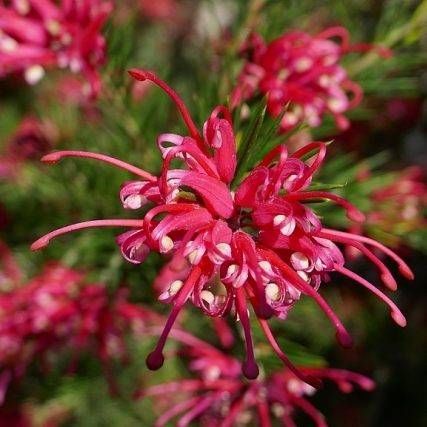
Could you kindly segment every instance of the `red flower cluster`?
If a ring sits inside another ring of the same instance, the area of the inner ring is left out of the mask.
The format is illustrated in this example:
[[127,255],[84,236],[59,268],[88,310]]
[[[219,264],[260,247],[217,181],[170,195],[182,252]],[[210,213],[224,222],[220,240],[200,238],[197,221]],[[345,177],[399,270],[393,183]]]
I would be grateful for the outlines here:
[[[180,416],[175,425],[185,427],[197,419],[199,426],[212,427],[242,425],[272,426],[276,420],[286,427],[296,427],[294,420],[296,413],[302,409],[319,427],[327,427],[324,417],[306,398],[316,393],[316,389],[296,377],[291,371],[284,369],[269,375],[264,375],[258,379],[249,383],[241,376],[241,370],[239,361],[204,342],[182,332],[175,331],[175,338],[188,346],[182,350],[182,355],[190,357],[189,368],[198,374],[198,378],[177,380],[173,382],[148,387],[137,394],[137,398],[156,397],[155,404],[163,413],[156,421],[155,427],[163,427],[172,419]],[[353,391],[353,383],[369,392],[375,387],[375,383],[365,376],[345,370],[317,367],[299,367],[300,372],[307,377],[312,376],[333,381],[337,384],[342,392],[347,393]],[[167,397],[167,405],[164,409],[162,400]]]
[[[378,236],[382,241],[395,249],[401,249],[410,233],[416,230],[424,230],[427,224],[424,212],[427,206],[427,185],[423,182],[424,176],[422,168],[417,166],[412,166],[399,171],[388,173],[376,180],[366,167],[362,167],[356,178],[359,182],[364,183],[369,192],[367,196],[369,204],[366,213],[366,221],[362,224],[351,224],[349,231],[355,234],[370,236]],[[352,258],[357,258],[360,254],[352,248],[347,248],[346,255]]]
[[[364,44],[350,44],[348,31],[342,27],[332,27],[314,36],[300,31],[292,31],[266,44],[260,35],[252,33],[243,50],[248,53],[249,58],[238,78],[239,84],[232,94],[231,103],[233,108],[258,94],[268,94],[267,110],[273,117],[278,117],[289,102],[290,104],[281,122],[282,129],[286,131],[305,120],[310,127],[320,126],[324,113],[332,114],[339,129],[344,130],[349,126],[349,121],[344,117],[343,113],[355,107],[362,100],[362,90],[359,85],[348,79],[346,70],[339,63],[342,56],[348,52],[358,50],[374,50],[386,57],[392,54],[386,49]],[[338,36],[340,43],[329,39]],[[351,93],[351,99],[347,96]]]
[[85,74],[89,82],[91,96],[96,96],[101,87],[101,82],[97,67],[105,61],[105,39],[100,33],[101,28],[113,7],[113,1],[93,0],[89,2],[82,2],[75,0],[61,0],[60,5],[51,0],[15,0],[6,2],[0,0],[0,77],[13,72],[23,72],[26,81],[30,84],[36,84],[44,75],[44,68],[54,65],[61,68],[69,68],[74,72],[81,72]]
[[[67,156],[93,158],[115,165],[136,174],[141,179],[124,183],[119,196],[125,209],[136,210],[148,203],[154,205],[141,220],[96,220],[68,226],[50,233],[33,243],[32,251],[47,246],[51,238],[76,229],[103,226],[124,226],[133,228],[116,238],[123,255],[131,263],[141,263],[151,251],[172,255],[171,265],[181,265],[176,279],[171,272],[164,275],[170,281],[158,299],[174,305],[156,348],[147,358],[147,365],[154,370],[162,366],[164,359],[162,352],[168,334],[185,302],[189,300],[209,316],[221,317],[233,312],[241,322],[247,344],[247,360],[241,365],[246,378],[256,378],[259,372],[255,359],[250,328],[248,302],[252,307],[269,341],[278,355],[290,368],[294,368],[278,347],[266,321],[272,315],[285,320],[288,312],[302,295],[312,297],[332,321],[337,331],[337,338],[342,345],[351,346],[352,338],[318,291],[321,283],[329,281],[329,272],[338,271],[353,279],[377,295],[390,306],[392,317],[401,326],[405,326],[405,318],[391,300],[369,282],[344,267],[344,257],[335,242],[353,246],[370,259],[379,268],[385,285],[394,290],[397,285],[388,269],[366,245],[380,249],[397,261],[403,274],[411,279],[412,273],[403,261],[385,247],[370,239],[324,228],[320,220],[308,206],[310,202],[328,199],[344,207],[350,220],[363,221],[364,215],[343,199],[328,192],[310,189],[313,174],[322,162],[326,152],[326,146],[320,142],[311,143],[289,156],[284,145],[277,146],[246,176],[234,192],[231,187],[237,165],[235,137],[230,113],[224,106],[215,108],[203,127],[202,137],[198,132],[181,100],[166,84],[150,73],[133,69],[129,73],[138,80],[151,80],[165,90],[177,104],[190,131],[190,137],[164,133],[158,137],[158,146],[164,160],[160,176],[156,177],[145,171],[104,155],[78,151],[63,151],[50,154],[41,159],[46,163],[54,163]],[[172,159],[181,159],[186,168],[172,168]],[[301,158],[311,156],[315,159],[309,167]]]
[[122,292],[116,294],[113,303],[109,301],[106,286],[98,283],[84,283],[84,274],[57,263],[48,263],[41,273],[28,282],[22,281],[22,275],[10,252],[4,244],[0,241],[0,254],[3,266],[0,276],[0,371],[0,403],[2,402],[9,383],[14,378],[19,379],[25,372],[28,365],[36,358],[47,364],[47,354],[67,349],[71,353],[70,370],[73,370],[80,352],[94,346],[99,358],[105,369],[106,376],[113,393],[115,388],[109,365],[110,358],[126,359],[128,357],[123,337],[124,333],[138,323],[157,322],[161,317],[126,301],[126,294]]

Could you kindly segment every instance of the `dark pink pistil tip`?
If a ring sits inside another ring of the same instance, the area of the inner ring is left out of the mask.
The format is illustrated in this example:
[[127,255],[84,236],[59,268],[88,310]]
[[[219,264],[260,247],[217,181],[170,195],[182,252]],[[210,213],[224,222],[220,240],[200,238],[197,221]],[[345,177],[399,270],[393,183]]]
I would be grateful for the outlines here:
[[406,326],[407,322],[405,316],[399,311],[395,310],[391,312],[391,316],[393,319],[399,326],[404,327]]
[[347,349],[352,347],[354,342],[352,337],[347,331],[343,330],[338,330],[336,333],[336,338],[338,342],[339,342],[341,346]]
[[146,366],[151,370],[157,370],[161,368],[163,366],[164,362],[164,358],[163,354],[155,350],[148,355],[146,359]]
[[347,215],[348,219],[349,219],[355,222],[364,222],[366,218],[364,214],[362,212],[355,208],[348,211]]
[[265,320],[269,320],[273,315],[273,310],[271,306],[270,306],[265,302],[261,303],[260,303],[256,310],[256,315],[260,318]]
[[404,266],[400,266],[399,269],[400,273],[406,278],[409,280],[414,280],[414,275],[413,273],[408,267]]
[[57,153],[49,153],[51,154],[46,155],[41,158],[41,162],[49,164],[50,163],[54,163],[58,162],[61,158],[61,156]]
[[39,239],[30,245],[30,250],[33,251],[37,251],[43,249],[48,246],[49,242],[49,240],[44,238]]
[[256,379],[259,375],[259,369],[256,363],[252,361],[247,361],[242,364],[242,372],[244,376],[248,379],[252,380]]
[[318,378],[311,375],[307,375],[305,379],[306,382],[311,386],[317,389],[317,390],[321,390],[323,388],[323,384],[322,380]]
[[392,274],[382,274],[381,277],[382,280],[385,285],[391,290],[395,291],[397,288],[397,284],[395,280],[391,275]]
[[145,81],[147,79],[144,72],[142,70],[134,69],[130,69],[129,71],[128,69],[128,74],[129,74],[134,78],[137,80],[141,81]]

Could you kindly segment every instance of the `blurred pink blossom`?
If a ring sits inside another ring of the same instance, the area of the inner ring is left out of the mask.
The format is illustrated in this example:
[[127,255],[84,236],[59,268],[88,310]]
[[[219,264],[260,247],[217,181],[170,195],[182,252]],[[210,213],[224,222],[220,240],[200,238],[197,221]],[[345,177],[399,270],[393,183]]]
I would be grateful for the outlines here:
[[[314,36],[300,31],[291,31],[267,44],[258,33],[252,33],[242,49],[249,56],[238,78],[239,83],[231,95],[231,104],[232,108],[260,94],[262,96],[268,94],[267,111],[274,117],[278,117],[285,107],[290,103],[280,125],[285,132],[304,121],[311,127],[319,127],[325,113],[332,114],[340,131],[349,127],[349,122],[343,113],[357,106],[362,98],[362,90],[360,86],[348,78],[345,68],[339,64],[342,56],[351,51],[364,51],[373,50],[386,57],[392,54],[387,49],[367,44],[350,44],[348,31],[342,27],[331,27]],[[333,37],[339,37],[340,43],[333,41]]]
[[[188,334],[175,334],[175,338],[186,345],[181,352],[183,356],[190,358],[189,369],[196,373],[196,378],[178,380],[145,388],[137,394],[137,398],[155,397],[154,401],[161,414],[155,423],[155,427],[164,427],[170,420],[178,418],[175,425],[186,427],[195,421],[202,427],[214,427],[238,425],[271,426],[277,421],[285,427],[296,427],[294,419],[297,412],[303,411],[316,423],[317,427],[327,427],[324,417],[309,401],[309,397],[315,393],[316,389],[293,374],[290,370],[284,369],[265,375],[249,383],[241,376],[240,362],[231,356]],[[362,375],[345,370],[320,367],[297,367],[305,377],[315,377],[335,382],[343,393],[348,393],[353,390],[354,384],[367,391],[371,391],[376,386],[372,380]],[[321,387],[320,380],[317,387]]]
[[60,68],[69,68],[73,72],[80,72],[84,74],[88,82],[90,96],[95,98],[101,89],[101,81],[98,68],[105,60],[105,40],[100,31],[113,7],[113,1],[93,0],[89,2],[81,2],[77,0],[62,0],[58,3],[51,0],[14,0],[9,2],[0,2],[0,77],[15,72],[22,72],[28,84],[35,84],[44,76],[46,67],[56,66]]
[[128,302],[126,290],[121,289],[110,302],[105,284],[85,282],[85,274],[54,262],[47,263],[40,274],[28,281],[23,280],[23,275],[6,245],[0,241],[0,255],[3,266],[0,277],[0,404],[4,397],[9,383],[13,380],[19,380],[24,374],[29,364],[38,359],[47,370],[49,366],[47,354],[68,351],[71,355],[69,370],[74,371],[80,353],[89,349],[94,350],[105,370],[105,374],[112,392],[117,392],[109,363],[111,359],[128,360],[129,358],[124,340],[124,333],[129,332],[141,333],[147,323],[164,323],[162,317],[146,309]]

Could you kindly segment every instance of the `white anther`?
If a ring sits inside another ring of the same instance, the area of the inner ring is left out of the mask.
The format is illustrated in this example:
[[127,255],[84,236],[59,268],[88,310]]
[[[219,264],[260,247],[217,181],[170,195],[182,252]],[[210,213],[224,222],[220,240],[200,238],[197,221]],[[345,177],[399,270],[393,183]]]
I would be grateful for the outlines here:
[[142,207],[147,201],[146,197],[142,195],[138,194],[133,194],[126,198],[124,202],[124,207],[130,209],[138,209]]
[[318,82],[321,87],[325,88],[330,85],[331,80],[329,76],[325,74],[324,74],[320,76]]
[[283,235],[287,236],[291,235],[295,228],[295,221],[293,220],[291,220],[288,224],[280,229],[280,231]]
[[82,63],[80,59],[78,58],[71,58],[69,65],[70,68],[73,73],[77,73],[81,71],[82,67]]
[[322,261],[320,258],[317,258],[316,262],[315,260],[315,269],[318,271],[323,271],[326,266]]
[[12,52],[16,51],[19,45],[16,41],[16,40],[12,38],[5,35],[6,36],[1,36],[1,33],[0,36],[0,50],[4,52]]
[[220,377],[221,373],[221,369],[217,366],[214,365],[207,368],[206,368],[203,374],[204,379],[208,381],[214,381],[218,379]]
[[25,70],[24,75],[24,77],[27,83],[31,85],[35,85],[36,84],[44,77],[45,73],[44,68],[39,65],[33,65]]
[[207,290],[203,290],[200,294],[201,298],[208,303],[209,307],[210,306],[214,303],[215,299],[215,297],[213,293]]
[[228,267],[226,277],[229,277],[233,275],[239,270],[239,266],[235,264],[233,264]]
[[310,280],[310,276],[304,271],[301,270],[297,271],[297,273],[304,281],[309,282]]
[[274,271],[273,271],[271,263],[267,261],[263,260],[258,263],[262,270],[268,274],[270,275],[274,275]]
[[162,237],[160,247],[160,252],[162,253],[166,253],[173,249],[174,245],[172,239],[168,236],[166,235]]
[[55,20],[49,20],[46,24],[46,28],[49,33],[53,36],[58,36],[61,30],[61,23]]
[[190,264],[194,265],[197,261],[198,255],[198,250],[195,250],[191,252],[187,255],[188,261],[189,259]]
[[279,227],[282,234],[288,236],[294,231],[295,227],[296,224],[294,219],[292,219],[285,225],[280,225],[286,220],[286,216],[279,214],[281,215],[277,215],[273,218],[273,222],[274,226]]
[[169,295],[172,296],[176,295],[178,292],[183,286],[183,282],[179,280],[174,280],[176,281],[172,282],[169,288]]
[[310,58],[306,57],[302,57],[295,62],[295,68],[297,72],[303,72],[307,70],[311,67],[312,63],[312,61]]
[[300,252],[296,252],[291,255],[291,256],[290,260],[293,266],[297,269],[304,270],[308,268],[310,264],[309,259],[309,258],[302,253]]
[[285,221],[286,218],[285,215],[276,215],[273,219],[273,223],[276,227],[278,226]]
[[327,105],[329,109],[333,112],[338,113],[343,112],[346,108],[346,102],[343,100],[338,99],[334,98],[330,98],[327,102]]
[[168,290],[159,295],[158,300],[160,301],[164,301],[170,298],[175,296],[180,290],[183,286],[183,282],[179,280],[174,280],[170,285]]
[[220,263],[225,260],[231,257],[231,248],[229,244],[225,243],[220,243],[216,245],[216,247],[220,253],[216,252],[217,251],[212,251],[211,254],[213,261],[216,262]]
[[271,282],[266,286],[265,291],[267,298],[271,300],[272,301],[278,301],[280,298],[281,294],[279,286],[275,283]]

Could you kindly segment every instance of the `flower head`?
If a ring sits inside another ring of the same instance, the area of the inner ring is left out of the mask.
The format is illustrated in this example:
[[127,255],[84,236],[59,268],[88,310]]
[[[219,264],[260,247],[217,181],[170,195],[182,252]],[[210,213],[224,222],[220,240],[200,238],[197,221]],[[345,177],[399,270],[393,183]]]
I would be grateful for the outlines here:
[[[248,52],[249,57],[238,78],[239,83],[232,95],[232,108],[258,94],[268,94],[267,110],[273,117],[278,117],[289,102],[290,104],[281,122],[282,129],[286,131],[305,120],[310,127],[320,126],[324,113],[331,113],[341,131],[350,125],[343,113],[355,107],[362,100],[362,90],[359,85],[348,79],[347,72],[339,63],[342,56],[349,51],[374,49],[384,56],[392,54],[386,49],[364,44],[349,45],[349,34],[344,27],[332,27],[314,36],[300,31],[292,31],[266,44],[259,34],[252,33],[243,50]],[[339,37],[340,43],[333,41],[331,37]]]
[[103,367],[112,392],[117,391],[112,376],[109,361],[114,358],[124,360],[129,359],[124,339],[124,333],[135,328],[141,329],[141,325],[163,323],[161,316],[126,301],[126,293],[124,288],[115,295],[114,302],[110,303],[106,286],[99,283],[86,283],[84,274],[57,263],[47,263],[41,273],[27,282],[23,280],[22,274],[7,246],[0,242],[0,253],[3,269],[0,274],[0,404],[3,399],[10,381],[21,378],[30,363],[35,359],[40,359],[46,366],[48,355],[66,348],[74,353],[68,369],[74,370],[79,354],[84,350],[94,347]]
[[96,0],[86,3],[73,0],[68,1],[62,0],[59,5],[51,0],[18,0],[0,4],[0,77],[13,72],[23,72],[26,81],[30,84],[36,84],[44,75],[44,69],[54,65],[61,68],[69,68],[74,72],[81,72],[85,74],[89,82],[91,95],[96,96],[101,87],[101,83],[97,68],[105,59],[105,39],[100,33],[101,28],[112,9],[113,3],[109,1]]
[[[423,212],[427,205],[427,187],[423,180],[423,172],[421,167],[413,166],[397,172],[393,172],[381,178],[376,185],[372,182],[369,196],[370,208],[366,215],[367,220],[365,224],[352,225],[352,232],[369,235],[375,235],[377,230],[381,230],[384,240],[389,242],[390,247],[398,248],[403,244],[409,233],[424,229],[427,222]],[[362,182],[369,177],[369,172],[358,177]]]
[[[185,302],[190,301],[209,316],[218,318],[234,312],[242,327],[246,341],[247,357],[241,368],[248,378],[256,378],[259,372],[255,359],[250,327],[248,308],[252,307],[269,341],[278,355],[293,371],[297,371],[279,348],[267,324],[267,319],[274,316],[284,320],[292,307],[303,295],[312,297],[335,325],[338,342],[347,347],[351,345],[351,336],[318,291],[321,283],[329,281],[329,272],[339,271],[373,292],[389,305],[393,318],[402,327],[406,319],[391,300],[369,282],[344,267],[344,257],[335,242],[355,246],[379,268],[385,285],[395,290],[396,283],[386,267],[368,247],[378,248],[396,260],[405,276],[412,277],[412,273],[403,261],[385,247],[370,239],[324,228],[320,220],[309,206],[310,202],[330,200],[344,207],[350,220],[363,221],[363,214],[343,199],[331,193],[310,189],[313,174],[320,165],[326,153],[326,146],[320,142],[311,143],[289,156],[285,145],[277,146],[245,177],[234,192],[231,187],[237,163],[233,125],[229,111],[223,107],[215,108],[199,134],[181,100],[166,84],[150,73],[133,69],[129,73],[138,80],[151,80],[167,92],[178,105],[191,135],[162,134],[158,138],[158,146],[163,158],[163,166],[159,177],[110,157],[88,152],[66,151],[49,154],[42,159],[45,163],[54,163],[67,156],[93,158],[116,165],[137,175],[140,179],[124,183],[119,196],[125,209],[136,210],[147,204],[153,205],[142,220],[96,220],[73,225],[51,232],[34,243],[31,248],[35,251],[46,246],[51,238],[72,230],[95,226],[124,226],[132,228],[116,238],[124,258],[135,264],[141,263],[151,251],[172,256],[169,270],[161,277],[169,280],[158,299],[166,303],[173,303],[173,308],[155,349],[147,358],[148,367],[158,369],[164,363],[163,348],[168,334]],[[172,159],[182,159],[183,168],[172,168]],[[309,167],[302,159],[311,156],[315,159]],[[172,273],[177,265],[176,276]]]
[[[161,398],[168,395],[167,406],[157,420],[154,427],[162,427],[172,419],[179,417],[176,424],[183,427],[188,426],[193,421],[197,420],[199,425],[207,427],[242,425],[271,426],[276,420],[286,427],[295,427],[294,417],[298,411],[303,411],[313,420],[318,427],[328,427],[322,415],[309,401],[309,397],[316,392],[315,388],[298,378],[287,368],[268,374],[264,374],[256,380],[249,383],[241,376],[239,361],[204,342],[184,333],[177,332],[175,337],[187,346],[181,351],[185,356],[190,357],[189,368],[197,374],[196,378],[180,380],[148,387],[137,394],[138,398],[156,397]],[[355,384],[364,390],[370,391],[376,386],[372,380],[362,375],[345,370],[317,367],[298,367],[303,375],[316,377],[335,382],[343,393],[351,392]]]

